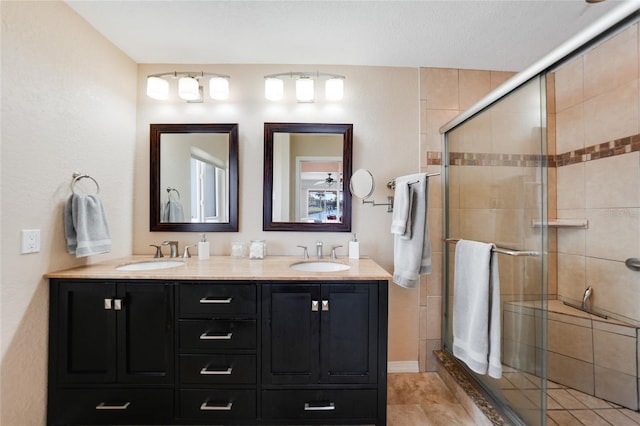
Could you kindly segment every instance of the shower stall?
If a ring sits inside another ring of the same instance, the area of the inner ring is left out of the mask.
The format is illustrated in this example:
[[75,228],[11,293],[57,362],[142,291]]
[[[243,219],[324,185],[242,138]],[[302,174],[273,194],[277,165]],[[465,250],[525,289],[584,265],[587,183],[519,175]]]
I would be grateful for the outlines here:
[[443,343],[445,353],[452,353],[455,247],[457,239],[493,242],[498,249],[500,288],[502,378],[497,379],[467,371],[496,405],[507,421],[514,424],[640,424],[639,387],[640,274],[629,259],[640,257],[640,37],[638,4],[627,3],[614,14],[563,47],[563,54],[553,53],[530,70],[519,75],[441,129],[444,134],[445,216]]

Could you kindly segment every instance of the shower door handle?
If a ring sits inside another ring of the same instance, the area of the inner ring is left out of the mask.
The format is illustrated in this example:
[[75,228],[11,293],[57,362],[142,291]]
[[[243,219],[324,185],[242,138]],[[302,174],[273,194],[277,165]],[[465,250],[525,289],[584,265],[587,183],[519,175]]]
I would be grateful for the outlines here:
[[636,258],[629,258],[625,260],[625,264],[630,270],[635,271],[640,271],[640,259]]

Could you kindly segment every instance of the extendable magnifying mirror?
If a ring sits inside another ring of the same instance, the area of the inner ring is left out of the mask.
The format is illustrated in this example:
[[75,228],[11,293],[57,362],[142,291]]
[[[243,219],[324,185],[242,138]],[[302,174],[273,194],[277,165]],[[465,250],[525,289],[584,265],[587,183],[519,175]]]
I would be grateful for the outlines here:
[[353,196],[359,199],[364,200],[370,198],[374,192],[375,186],[374,180],[371,172],[365,169],[359,169],[352,175],[350,183],[350,191]]

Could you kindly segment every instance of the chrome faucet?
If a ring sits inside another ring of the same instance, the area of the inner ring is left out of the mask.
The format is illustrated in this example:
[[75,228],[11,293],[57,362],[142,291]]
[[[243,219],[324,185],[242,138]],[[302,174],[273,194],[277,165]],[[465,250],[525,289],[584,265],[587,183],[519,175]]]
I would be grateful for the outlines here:
[[297,247],[302,248],[303,250],[303,259],[309,259],[309,256],[307,246],[298,245]]
[[164,256],[161,250],[161,245],[154,245],[152,244],[149,246],[157,248],[156,249],[156,252],[154,256],[154,258],[160,258],[164,257]]
[[323,243],[320,241],[319,240],[316,244],[316,255],[317,259],[322,259],[323,253]]
[[170,257],[173,258],[177,258],[178,256],[178,241],[165,241],[161,243],[164,246],[169,245],[170,247]]
[[344,246],[340,245],[337,245],[337,246],[332,247],[330,258],[332,260],[337,260],[337,256],[336,249]]

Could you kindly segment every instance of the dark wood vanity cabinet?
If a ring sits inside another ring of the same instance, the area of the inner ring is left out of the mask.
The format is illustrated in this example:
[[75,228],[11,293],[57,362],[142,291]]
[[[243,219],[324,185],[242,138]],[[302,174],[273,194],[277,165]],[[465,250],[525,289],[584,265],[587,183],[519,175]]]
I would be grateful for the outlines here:
[[331,282],[309,281],[203,281],[83,280],[51,279],[48,421],[49,425],[84,424],[136,425],[185,424],[386,424],[387,312],[387,281],[359,281]]
[[383,424],[386,416],[386,283],[372,282],[282,282],[262,285],[262,414],[265,419],[277,422],[287,421],[337,423]]
[[48,424],[115,424],[119,423],[154,424],[162,423],[168,414],[173,413],[174,351],[174,325],[173,284],[136,281],[74,280],[52,280],[50,289],[49,386]]

